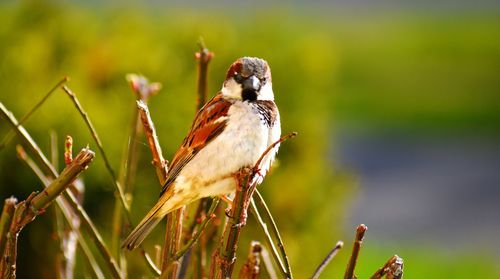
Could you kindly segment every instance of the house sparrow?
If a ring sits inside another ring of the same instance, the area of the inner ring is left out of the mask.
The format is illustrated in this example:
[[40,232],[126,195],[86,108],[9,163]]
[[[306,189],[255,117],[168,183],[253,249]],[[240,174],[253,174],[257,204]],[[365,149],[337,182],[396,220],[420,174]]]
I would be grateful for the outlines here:
[[[244,57],[239,59],[231,65],[228,71],[221,91],[216,95],[198,111],[188,134],[173,159],[164,185],[159,200],[138,225],[125,240],[122,246],[131,250],[137,247],[151,231],[168,213],[203,197],[225,195],[234,192],[238,184],[236,173],[243,168],[247,167],[252,168],[266,149],[280,138],[281,133],[279,112],[274,100],[270,69],[266,61],[258,58]],[[259,166],[259,174],[256,183],[261,183],[275,158],[279,145],[276,145],[271,152],[267,153]]]

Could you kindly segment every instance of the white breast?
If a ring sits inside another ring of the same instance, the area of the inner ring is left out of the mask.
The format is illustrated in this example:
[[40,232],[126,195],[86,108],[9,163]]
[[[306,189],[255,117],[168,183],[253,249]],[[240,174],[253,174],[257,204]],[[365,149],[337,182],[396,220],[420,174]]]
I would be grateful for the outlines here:
[[[226,127],[222,133],[200,151],[184,168],[180,173],[175,182],[175,189],[185,189],[194,188],[200,194],[197,198],[227,194],[235,190],[236,184],[233,174],[243,167],[253,167],[261,155],[271,143],[279,139],[280,133],[279,117],[276,124],[271,128],[267,127],[261,120],[259,116],[248,102],[236,101],[228,111],[229,120]],[[261,166],[261,174],[265,175],[274,157],[277,148],[267,155]]]

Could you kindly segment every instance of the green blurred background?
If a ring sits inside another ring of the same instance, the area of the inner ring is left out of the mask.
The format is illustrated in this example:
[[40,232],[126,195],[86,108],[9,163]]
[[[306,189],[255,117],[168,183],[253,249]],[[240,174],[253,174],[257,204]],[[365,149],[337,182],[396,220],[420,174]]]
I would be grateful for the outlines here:
[[[140,73],[163,84],[162,92],[150,100],[150,108],[166,158],[171,158],[185,135],[195,112],[197,75],[194,55],[200,35],[215,54],[209,69],[209,91],[215,93],[221,86],[227,67],[240,56],[264,57],[271,66],[276,100],[281,112],[283,132],[298,131],[299,137],[282,145],[279,155],[279,165],[261,187],[281,230],[296,278],[307,278],[339,238],[345,241],[346,247],[326,270],[323,278],[340,278],[346,264],[356,224],[366,223],[369,228],[357,270],[358,278],[367,278],[395,252],[405,259],[405,278],[500,278],[500,244],[495,236],[500,229],[500,174],[500,5],[486,1],[474,4],[424,1],[417,5],[407,1],[321,1],[309,4],[296,2],[214,3],[178,2],[167,4],[152,1],[141,3],[58,1],[5,1],[0,7],[0,101],[20,119],[54,85],[65,76],[72,77],[68,84],[75,92],[92,119],[115,170],[119,170],[134,105],[134,96],[124,78],[130,72]],[[49,131],[56,131],[61,145],[66,134],[73,135],[76,151],[88,144],[93,150],[97,149],[76,110],[62,91],[57,91],[25,125],[44,151],[49,154]],[[53,211],[49,211],[21,232],[18,265],[18,278],[53,278],[56,241],[50,241],[53,234]],[[114,202],[111,182],[99,155],[84,176],[86,186],[85,207],[108,242]],[[22,199],[42,186],[30,170],[16,158],[14,142],[0,152],[0,199],[13,195]],[[155,201],[159,190],[146,141],[140,138],[140,165],[136,182],[133,218],[138,221]],[[240,251],[246,255],[250,239],[264,240],[251,220],[244,232]],[[141,260],[132,257],[132,274],[148,274]],[[146,243],[150,247],[163,237],[160,227]],[[9,131],[3,119],[0,123],[0,138]],[[78,273],[81,278],[86,267],[78,257]]]

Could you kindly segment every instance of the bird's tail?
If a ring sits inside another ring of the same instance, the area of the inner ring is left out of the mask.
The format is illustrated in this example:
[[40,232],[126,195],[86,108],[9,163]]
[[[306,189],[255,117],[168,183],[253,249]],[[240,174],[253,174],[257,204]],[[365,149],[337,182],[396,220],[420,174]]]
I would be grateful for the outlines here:
[[142,242],[149,234],[158,223],[162,220],[164,216],[178,207],[178,203],[175,198],[171,198],[173,194],[173,187],[172,187],[162,195],[159,200],[156,204],[148,213],[137,226],[124,241],[122,245],[122,248],[126,247],[130,250],[132,250],[139,246]]

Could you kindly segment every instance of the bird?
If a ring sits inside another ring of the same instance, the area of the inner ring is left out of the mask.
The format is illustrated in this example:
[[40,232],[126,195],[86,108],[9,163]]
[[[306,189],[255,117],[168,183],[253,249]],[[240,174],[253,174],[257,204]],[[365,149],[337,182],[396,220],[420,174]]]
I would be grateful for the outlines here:
[[[158,201],[123,242],[122,246],[132,250],[138,247],[159,222],[169,213],[200,198],[233,194],[238,185],[237,173],[244,168],[253,168],[268,147],[280,139],[281,133],[280,114],[274,99],[270,67],[265,60],[253,57],[243,57],[238,59],[229,67],[221,90],[197,112],[188,134],[184,139],[180,147],[174,156]],[[254,183],[260,184],[271,167],[279,148],[277,143],[261,160]]]

